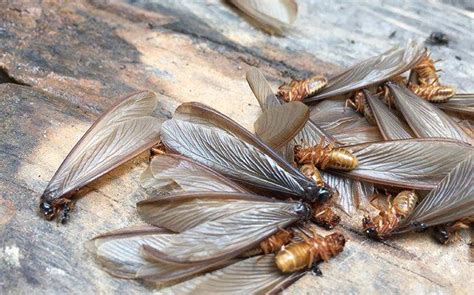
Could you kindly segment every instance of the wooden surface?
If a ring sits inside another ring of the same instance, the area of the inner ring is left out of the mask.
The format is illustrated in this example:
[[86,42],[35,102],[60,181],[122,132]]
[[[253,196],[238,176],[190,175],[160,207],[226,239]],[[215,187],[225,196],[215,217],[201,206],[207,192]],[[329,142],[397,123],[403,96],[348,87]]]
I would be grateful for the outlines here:
[[[84,249],[84,242],[99,233],[139,222],[134,209],[136,201],[146,198],[138,183],[139,174],[146,167],[147,155],[142,155],[87,186],[82,192],[69,224],[65,226],[43,220],[37,213],[38,199],[49,180],[68,152],[100,113],[122,96],[137,89],[150,89],[160,94],[160,109],[156,115],[163,118],[169,117],[175,107],[185,101],[199,101],[211,105],[251,129],[260,109],[244,79],[248,65],[259,66],[275,88],[290,76],[301,77],[314,73],[334,74],[340,66],[346,66],[413,38],[424,40],[434,29],[448,33],[452,41],[447,47],[431,47],[434,58],[442,58],[442,79],[464,91],[473,90],[474,59],[473,12],[434,1],[342,1],[338,5],[328,1],[301,1],[294,32],[285,38],[268,36],[242,20],[238,12],[223,1],[129,1],[133,4],[116,1],[76,1],[64,5],[54,1],[30,1],[26,4],[8,3],[0,8],[0,83],[0,142],[0,294],[102,293],[136,293],[154,291],[138,282],[116,279],[103,272]],[[287,290],[288,294],[303,294],[311,292],[343,293],[470,293],[473,265],[469,260],[469,236],[448,247],[436,245],[427,234],[405,235],[383,244],[369,241],[356,232],[357,226],[346,217],[343,230],[349,239],[345,251],[330,263],[322,265],[323,277],[305,276]]]

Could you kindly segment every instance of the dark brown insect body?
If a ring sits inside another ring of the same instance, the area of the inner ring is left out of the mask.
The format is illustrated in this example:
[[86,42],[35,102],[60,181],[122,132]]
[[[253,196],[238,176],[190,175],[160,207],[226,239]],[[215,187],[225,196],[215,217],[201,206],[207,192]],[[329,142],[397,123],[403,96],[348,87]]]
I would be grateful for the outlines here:
[[409,86],[410,90],[414,92],[417,95],[421,97],[430,102],[437,103],[442,103],[447,101],[455,95],[456,93],[453,87],[433,84],[434,85],[420,85],[410,84]]
[[435,226],[433,229],[433,237],[441,244],[447,244],[457,239],[459,231],[463,229],[468,229],[474,221],[474,216],[470,216],[472,217],[465,218],[453,223],[451,223]]
[[407,217],[414,209],[418,201],[418,197],[414,191],[402,191],[394,198],[393,202],[388,201],[389,205],[386,210],[381,210],[377,216],[373,217],[364,217],[363,222],[363,230],[371,239],[381,239],[385,236],[389,235],[393,230],[397,228],[401,220],[402,219]]
[[334,233],[324,237],[314,233],[312,238],[304,237],[304,241],[292,243],[280,251],[278,253],[275,258],[277,267],[283,272],[292,272],[306,268],[311,268],[315,262],[322,261],[326,261],[330,258],[342,252],[345,244],[345,239],[343,235],[339,233]]
[[324,76],[318,75],[302,80],[293,80],[288,84],[284,84],[280,86],[278,94],[280,95],[282,99],[288,102],[295,101],[300,101],[309,96],[316,94],[325,87],[328,81]]
[[362,91],[357,91],[354,95],[352,99],[347,99],[346,102],[346,107],[348,104],[351,105],[355,110],[355,111],[360,113],[364,115],[364,116],[371,125],[376,125],[376,120],[372,110],[368,104],[368,103],[364,94]]
[[305,148],[299,145],[295,146],[295,161],[299,164],[311,164],[322,169],[331,168],[335,169],[348,171],[352,170],[356,168],[358,164],[358,160],[351,152],[346,149],[342,148],[334,148],[333,144],[324,145],[326,144],[323,138],[320,143],[316,146],[310,147]]
[[[330,199],[323,202],[316,202],[312,204],[313,214],[312,221],[318,225],[323,227],[327,229],[331,229],[335,227],[340,222],[341,218],[330,207],[332,203]],[[331,190],[324,181],[321,175],[318,170],[314,165],[310,164],[304,164],[299,170],[307,177],[311,179],[319,186],[324,187],[328,187],[329,190]],[[331,192],[330,198],[334,197],[333,196],[333,192]]]

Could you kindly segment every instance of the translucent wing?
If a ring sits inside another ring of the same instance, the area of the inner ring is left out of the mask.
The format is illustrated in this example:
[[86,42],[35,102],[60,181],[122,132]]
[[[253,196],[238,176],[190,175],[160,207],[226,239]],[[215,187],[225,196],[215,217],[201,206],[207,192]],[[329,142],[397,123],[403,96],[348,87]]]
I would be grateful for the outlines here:
[[370,125],[365,118],[350,108],[345,107],[345,99],[329,99],[321,102],[316,105],[311,107],[310,117],[312,121],[328,133],[339,143],[347,145],[370,142],[382,141],[383,139],[378,129],[378,127]]
[[196,192],[190,193],[184,192],[182,193],[169,195],[150,199],[142,201],[137,204],[138,213],[145,222],[163,227],[175,232],[181,232],[200,224],[210,221],[219,219],[234,213],[232,206],[238,205],[242,208],[250,209],[254,203],[248,201],[273,202],[270,198],[260,197],[253,195],[244,199],[241,194],[237,194],[238,199],[232,198],[235,194],[223,192]]
[[296,2],[293,0],[281,0],[277,1],[265,0],[231,0],[232,3],[247,15],[255,21],[257,26],[269,33],[274,34],[282,35],[288,30],[290,25],[294,22],[297,16],[298,7]]
[[448,102],[435,105],[442,109],[446,111],[454,112],[466,115],[472,117],[470,118],[474,117],[474,96],[473,92],[468,94],[458,94],[451,98]]
[[90,252],[94,254],[97,260],[108,273],[118,277],[130,279],[142,279],[159,283],[167,282],[191,276],[209,269],[215,269],[215,267],[225,265],[230,263],[230,261],[222,261],[212,264],[198,264],[184,267],[177,265],[154,262],[147,260],[146,256],[142,255],[142,246],[145,245],[153,246],[162,241],[156,237],[164,238],[167,235],[173,234],[166,230],[155,226],[142,225],[122,229],[109,232],[94,238],[87,245]]
[[115,276],[123,278],[135,278],[139,270],[145,266],[149,269],[157,270],[161,269],[158,264],[149,262],[144,259],[140,253],[142,245],[147,244],[154,245],[156,236],[170,235],[170,232],[162,228],[146,225],[140,225],[109,232],[96,237],[88,242],[87,246],[89,251],[95,255],[98,262],[103,266],[106,271]]
[[265,294],[270,291],[279,286],[285,285],[285,282],[294,282],[306,272],[301,272],[290,274],[285,274],[281,272],[275,267],[275,255],[266,255],[264,256],[258,256],[246,259],[216,271],[179,284],[163,291],[164,294]]
[[227,133],[215,128],[209,128],[204,126],[177,120],[169,120],[162,124],[162,140],[165,145],[171,149],[179,153],[234,179],[248,182],[256,186],[295,195],[302,195],[305,189],[287,171],[283,169],[271,158],[255,147]]
[[474,215],[474,165],[473,156],[468,157],[449,172],[449,173],[422,201],[416,208],[414,212],[400,225],[400,229],[408,229],[414,223],[423,224],[430,226],[456,221],[462,218]]
[[58,197],[67,194],[81,187],[149,148],[159,140],[160,121],[156,118],[150,116],[156,107],[157,101],[156,95],[151,92],[141,92],[127,98],[98,119],[71,151],[52,178],[43,194]]
[[164,155],[156,155],[152,160],[147,170],[142,173],[141,178],[142,185],[146,188],[152,188],[160,192],[171,192],[184,191],[188,192],[209,191],[232,192],[248,192],[239,185],[216,172],[194,161],[185,157],[173,154],[166,154]]
[[415,42],[409,42],[406,47],[402,49],[398,48],[394,48],[380,55],[373,57],[353,66],[341,73],[335,76],[330,78],[325,88],[315,96],[303,100],[306,102],[317,101],[325,98],[332,97],[343,94],[375,84],[385,81],[410,69],[422,58],[425,53],[423,45]]
[[383,142],[362,144],[347,147],[358,159],[359,164],[357,168],[349,172],[333,172],[355,179],[383,185],[425,190],[429,190],[435,187],[448,172],[464,159],[473,154],[474,149],[470,146],[461,142],[442,139],[410,139],[406,140],[388,141]]
[[413,131],[419,137],[436,137],[449,138],[462,141],[469,143],[473,140],[463,131],[459,125],[455,122],[446,114],[431,103],[417,96],[404,86],[392,83],[387,83],[388,86],[396,102],[397,107],[403,115]]
[[[177,212],[174,218],[181,218],[179,222],[162,218],[160,224],[170,225],[192,224],[197,219],[202,220],[196,225],[191,227],[186,225],[184,231],[165,241],[163,246],[153,247],[143,247],[149,257],[153,257],[158,261],[166,261],[170,263],[184,264],[208,261],[216,261],[224,258],[228,259],[236,256],[245,251],[250,249],[277,231],[297,221],[302,218],[301,204],[290,202],[279,202],[249,194],[222,194],[219,204],[215,203],[216,195],[203,193],[199,195],[182,196],[182,202],[172,209],[168,209],[170,215],[182,205],[192,210],[194,205],[189,204],[202,202],[203,206],[198,210],[200,214],[191,214],[188,210],[186,216],[180,216]],[[202,222],[203,214],[207,220]],[[180,201],[175,199],[170,204]]]
[[302,183],[304,184],[308,181],[304,176],[287,161],[266,144],[253,134],[231,119],[214,109],[202,104],[193,102],[195,103],[185,103],[179,106],[176,110],[174,117],[176,119],[182,120],[203,125],[216,127],[226,132],[230,133],[239,139],[255,147],[274,160],[282,168],[291,174]]
[[364,90],[365,96],[374,114],[379,129],[385,140],[409,139],[414,137],[410,128],[406,123],[399,118],[382,102],[377,98],[371,95],[368,91]]
[[275,149],[279,149],[293,139],[305,125],[309,117],[309,108],[301,102],[293,102],[271,108],[263,112],[263,113],[255,122],[254,127],[256,135],[262,139],[267,144]]

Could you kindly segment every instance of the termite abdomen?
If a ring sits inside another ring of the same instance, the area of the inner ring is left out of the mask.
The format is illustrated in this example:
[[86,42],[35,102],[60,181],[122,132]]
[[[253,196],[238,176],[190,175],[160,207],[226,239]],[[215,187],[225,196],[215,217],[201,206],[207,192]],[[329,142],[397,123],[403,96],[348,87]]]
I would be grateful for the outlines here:
[[302,80],[293,80],[288,84],[284,84],[279,87],[278,95],[284,100],[288,102],[295,101],[300,101],[309,96],[313,95],[317,93],[325,87],[328,81],[324,76],[319,75],[315,76]]
[[310,238],[305,238],[305,240],[301,242],[292,243],[277,253],[276,258],[276,266],[283,272],[292,272],[306,268],[310,268],[316,262],[321,261],[326,261],[330,258],[342,252],[345,244],[345,239],[343,235],[339,233],[334,233],[325,237],[315,234]]
[[448,86],[436,85],[418,85],[410,84],[409,88],[417,95],[426,100],[430,102],[437,103],[442,103],[447,101],[455,95],[455,91],[453,87]]
[[295,146],[295,159],[298,164],[312,164],[322,169],[331,168],[335,169],[348,171],[352,170],[356,168],[358,164],[358,160],[349,150],[342,148],[335,148],[330,144],[324,147],[324,140],[322,140],[321,143],[313,147],[304,148],[301,146]]

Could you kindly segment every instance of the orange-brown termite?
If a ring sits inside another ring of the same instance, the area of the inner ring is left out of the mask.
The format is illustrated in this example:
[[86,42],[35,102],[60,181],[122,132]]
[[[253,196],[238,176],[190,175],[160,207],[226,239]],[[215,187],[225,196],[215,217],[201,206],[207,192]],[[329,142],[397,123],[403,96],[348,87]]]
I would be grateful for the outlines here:
[[295,101],[300,101],[309,96],[315,95],[316,94],[325,87],[328,81],[324,76],[318,75],[302,80],[293,80],[288,84],[284,84],[279,87],[278,93],[282,99],[288,102]]
[[434,65],[434,64],[439,61],[433,61],[429,55],[430,54],[426,54],[416,66],[412,68],[413,72],[416,74],[417,78],[419,84],[424,85],[439,85],[439,78],[437,74],[438,70],[436,69]]
[[427,85],[423,85],[410,84],[409,89],[417,95],[426,100],[430,102],[437,103],[442,103],[447,101],[454,96],[456,92],[454,88],[450,86],[446,86],[433,84]]
[[351,100],[350,98],[346,100],[346,108],[348,104],[349,105],[350,105],[354,108],[356,112],[363,114],[364,116],[371,125],[376,125],[376,120],[372,110],[368,104],[365,95],[362,90],[355,92]]
[[385,210],[381,210],[377,216],[373,217],[365,216],[362,222],[364,233],[372,239],[382,239],[386,236],[391,234],[398,226],[401,220],[413,212],[414,209],[419,198],[415,192],[411,190],[407,190],[400,192],[390,203],[390,196],[388,196],[388,208]]
[[327,261],[331,258],[342,252],[345,244],[345,237],[340,233],[334,233],[324,237],[316,233],[313,227],[313,232],[312,237],[302,236],[303,241],[299,242],[294,242],[283,248],[277,254],[275,258],[277,267],[284,273],[292,272],[306,268],[312,268],[317,270],[316,262],[323,261]]
[[299,145],[295,146],[295,161],[299,164],[311,164],[323,170],[327,168],[331,168],[340,170],[349,171],[355,169],[358,164],[357,158],[348,150],[344,148],[335,148],[331,142],[327,146],[323,137],[321,142],[317,145],[310,147],[304,147]]

